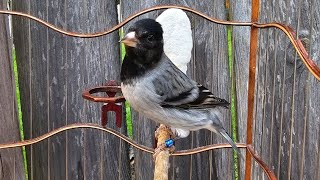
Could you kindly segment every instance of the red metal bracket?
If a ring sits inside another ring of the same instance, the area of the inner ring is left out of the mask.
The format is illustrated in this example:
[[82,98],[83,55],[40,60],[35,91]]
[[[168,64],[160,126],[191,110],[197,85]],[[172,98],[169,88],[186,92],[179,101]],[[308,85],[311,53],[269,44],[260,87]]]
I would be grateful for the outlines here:
[[[107,83],[107,86],[102,86],[93,88],[89,90],[84,91],[82,95],[83,98],[94,102],[101,102],[105,103],[101,108],[101,125],[105,127],[108,121],[108,116],[107,111],[112,111],[116,113],[116,125],[119,129],[120,128],[122,123],[122,106],[125,99],[123,96],[116,96],[117,93],[121,93],[121,89],[114,80],[112,80]],[[100,97],[92,95],[93,93],[104,92],[107,94],[107,97]]]

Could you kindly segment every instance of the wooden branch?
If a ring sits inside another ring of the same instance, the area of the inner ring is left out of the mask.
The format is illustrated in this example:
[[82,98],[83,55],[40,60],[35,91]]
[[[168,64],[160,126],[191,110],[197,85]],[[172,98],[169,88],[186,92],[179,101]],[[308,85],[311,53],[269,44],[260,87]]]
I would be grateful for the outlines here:
[[154,180],[168,180],[168,176],[169,160],[170,153],[168,148],[165,148],[165,144],[164,146],[165,141],[169,139],[171,134],[171,130],[164,125],[162,123],[158,129],[157,129],[156,133],[157,145],[157,149],[159,152],[156,151],[154,157],[155,155],[155,165],[154,176]]

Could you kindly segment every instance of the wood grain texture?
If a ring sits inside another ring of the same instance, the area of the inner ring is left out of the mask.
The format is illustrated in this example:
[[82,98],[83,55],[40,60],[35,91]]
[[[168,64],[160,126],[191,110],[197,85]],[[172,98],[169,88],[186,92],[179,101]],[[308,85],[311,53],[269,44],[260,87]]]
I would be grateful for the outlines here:
[[[119,36],[117,32],[107,36],[91,39],[74,38],[63,36],[36,23],[16,18],[14,22],[15,33],[15,39],[21,83],[24,87],[21,92],[23,95],[22,104],[27,140],[64,125],[79,122],[90,122],[100,124],[100,109],[102,105],[84,100],[81,95],[84,90],[96,86],[104,85],[109,80],[119,80],[120,68]],[[128,146],[113,136],[104,134],[94,130],[81,130],[77,129],[60,134],[45,141],[28,148],[28,156],[29,170],[31,179],[130,179],[130,172],[128,156]],[[18,1],[14,1],[15,9],[24,12],[28,12],[66,30],[86,33],[102,31],[118,23],[116,5],[115,1],[51,1],[38,2],[32,1]],[[110,114],[108,127],[116,128],[114,115]],[[122,127],[118,129],[121,133],[126,134],[125,120]]]
[[[248,87],[248,79],[249,73],[248,69],[249,65],[249,60],[250,38],[250,27],[233,26],[233,49],[234,63],[236,87],[237,105],[238,131],[238,136],[239,142],[246,142],[247,113]],[[251,20],[251,1],[245,0],[238,1],[231,1],[231,12],[232,20],[237,21],[241,21],[245,22]],[[240,177],[243,178],[244,176],[244,162],[240,159]],[[244,150],[241,151],[245,154]]]
[[[12,48],[12,40],[9,34],[9,21],[8,16],[1,15],[0,18],[0,60],[0,70],[1,74],[0,79],[0,90],[1,94],[0,99],[0,120],[1,124],[0,129],[0,143],[7,143],[11,142],[20,141],[20,137],[19,128],[16,98],[15,91],[15,82],[13,69]],[[13,149],[6,149],[0,150],[0,180],[24,180],[25,177],[22,152],[22,148],[17,148]],[[6,1],[2,1],[0,4],[0,9],[6,9]]]
[[[299,158],[300,164],[299,175],[299,179],[315,179],[320,177],[320,155],[319,151],[320,143],[320,104],[320,82],[309,73],[308,72],[307,79],[306,94],[306,98],[305,105],[307,106],[305,114],[304,123],[304,135],[302,140],[301,138],[301,145],[299,145],[303,151],[302,152]],[[308,30],[310,34],[309,39],[310,39],[309,52],[310,57],[315,60],[317,65],[320,66],[320,53],[319,49],[320,43],[320,29],[319,25],[320,19],[320,2],[315,0],[311,0],[309,7],[310,11],[309,17],[310,29]]]
[[[295,51],[285,35],[277,29],[269,29],[260,31],[259,57],[256,102],[256,122],[255,145],[256,149],[262,157],[277,175],[279,179],[318,179],[319,157],[316,148],[319,144],[319,132],[318,119],[314,115],[315,111],[310,111],[310,109],[319,109],[319,104],[313,102],[319,102],[319,91],[315,90],[319,88],[319,83],[308,71],[296,54]],[[315,22],[319,22],[319,7],[316,6],[316,1],[307,2],[294,0],[295,1],[279,1],[275,4],[267,1],[262,1],[261,5],[260,22],[267,22],[277,21],[291,26],[297,33],[299,38],[303,40],[312,58],[319,64],[319,57],[312,54],[319,51],[311,48],[319,45],[319,40],[316,39],[319,31]],[[253,179],[262,179],[263,177],[260,169],[253,168]]]

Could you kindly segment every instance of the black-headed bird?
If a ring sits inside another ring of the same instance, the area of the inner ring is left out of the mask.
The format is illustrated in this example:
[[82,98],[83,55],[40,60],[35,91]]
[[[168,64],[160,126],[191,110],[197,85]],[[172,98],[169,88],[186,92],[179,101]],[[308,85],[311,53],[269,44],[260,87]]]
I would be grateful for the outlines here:
[[177,136],[181,138],[189,136],[190,131],[195,131],[201,129],[207,129],[211,131],[222,135],[239,155],[241,153],[222,125],[221,121],[221,108],[226,108],[229,104],[226,100],[216,97],[206,88],[188,77],[172,62],[164,52],[163,30],[160,23],[152,19],[143,19],[136,22],[129,28],[127,33],[121,42],[125,44],[126,54],[121,69],[121,89],[124,96],[131,106],[135,110],[154,121],[171,127]]

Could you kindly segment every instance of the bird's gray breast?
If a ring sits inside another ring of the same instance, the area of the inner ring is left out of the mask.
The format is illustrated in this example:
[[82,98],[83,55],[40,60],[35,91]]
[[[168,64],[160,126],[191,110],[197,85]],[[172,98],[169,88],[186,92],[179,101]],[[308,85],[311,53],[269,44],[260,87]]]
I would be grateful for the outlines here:
[[150,111],[153,109],[155,109],[159,108],[161,100],[161,96],[157,94],[156,90],[157,88],[154,84],[154,80],[159,72],[152,72],[152,71],[132,81],[133,82],[129,84],[123,83],[121,83],[121,89],[124,96],[129,103],[136,111],[143,112]]

